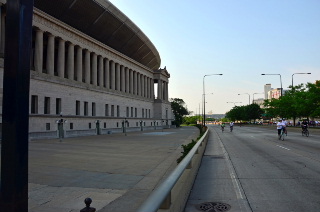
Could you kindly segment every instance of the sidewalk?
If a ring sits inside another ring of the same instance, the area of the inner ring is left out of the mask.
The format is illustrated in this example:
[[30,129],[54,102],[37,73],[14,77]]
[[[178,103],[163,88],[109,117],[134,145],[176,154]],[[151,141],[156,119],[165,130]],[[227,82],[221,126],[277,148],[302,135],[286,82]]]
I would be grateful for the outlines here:
[[198,173],[185,208],[185,212],[212,211],[227,211],[231,212],[246,211],[251,211],[245,199],[243,199],[242,191],[236,178],[235,172],[228,155],[218,135],[215,131],[212,126],[209,126],[210,133],[208,138],[208,142],[202,160]]
[[176,160],[181,154],[182,149],[180,145],[189,143],[199,135],[199,130],[195,127],[183,127],[176,129],[169,129],[153,131],[135,132],[125,134],[115,134],[73,138],[63,139],[61,143],[58,139],[50,140],[41,140],[31,141],[29,147],[29,212],[50,212],[63,211],[78,212],[85,207],[84,199],[90,197],[93,201],[91,205],[101,212],[111,212],[135,211],[160,181],[176,167]]

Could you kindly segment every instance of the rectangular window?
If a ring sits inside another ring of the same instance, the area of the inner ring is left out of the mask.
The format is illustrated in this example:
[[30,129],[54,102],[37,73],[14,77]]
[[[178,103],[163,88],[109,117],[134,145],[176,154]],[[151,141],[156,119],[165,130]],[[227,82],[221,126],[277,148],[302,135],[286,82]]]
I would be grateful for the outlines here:
[[50,130],[50,123],[46,123],[46,130]]
[[144,109],[142,107],[142,118],[144,118]]
[[117,117],[120,117],[120,108],[118,104],[117,107]]
[[111,116],[114,117],[114,105],[111,105]]
[[107,104],[105,104],[105,116],[109,116],[109,105]]
[[106,122],[104,122],[104,128],[106,128]]
[[80,115],[80,101],[76,101],[76,115]]
[[91,123],[89,123],[89,129],[91,129]]
[[38,96],[34,95],[32,95],[31,98],[31,114],[38,114]]
[[131,117],[133,117],[133,107],[131,107]]
[[92,103],[92,116],[96,116],[96,104],[94,103]]
[[135,108],[135,117],[137,117],[137,108]]
[[56,98],[56,113],[57,115],[61,113],[62,109],[61,111],[61,98]]
[[88,102],[84,102],[84,116],[88,116]]
[[73,129],[73,123],[70,123],[70,129]]
[[45,97],[44,106],[44,114],[50,114],[50,97]]
[[126,107],[126,117],[129,117],[129,107]]

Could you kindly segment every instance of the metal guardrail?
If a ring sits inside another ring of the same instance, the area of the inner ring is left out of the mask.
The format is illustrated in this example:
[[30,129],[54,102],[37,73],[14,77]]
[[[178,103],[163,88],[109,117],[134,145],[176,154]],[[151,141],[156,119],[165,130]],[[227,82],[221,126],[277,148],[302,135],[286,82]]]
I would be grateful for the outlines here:
[[208,132],[208,128],[207,130],[204,134],[186,156],[165,180],[155,189],[139,208],[136,212],[156,212],[161,206],[165,201],[169,201],[169,205],[170,203],[170,199],[168,200],[169,199],[171,195],[171,191],[183,173],[185,169],[187,169],[189,165],[192,161],[193,156],[198,152],[198,149],[207,136]]

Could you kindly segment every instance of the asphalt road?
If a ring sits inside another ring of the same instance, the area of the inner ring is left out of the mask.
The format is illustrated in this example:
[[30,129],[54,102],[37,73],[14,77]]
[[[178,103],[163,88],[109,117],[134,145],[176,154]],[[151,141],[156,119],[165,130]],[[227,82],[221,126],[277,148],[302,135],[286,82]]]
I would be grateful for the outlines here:
[[230,206],[229,211],[282,212],[320,211],[320,130],[310,130],[310,137],[302,137],[300,129],[288,128],[288,136],[286,136],[284,141],[278,141],[276,127],[235,127],[232,134],[227,127],[223,134],[218,126],[210,126],[210,135],[209,140],[198,175],[189,198],[185,211],[187,212],[196,211],[201,211],[199,207],[210,207],[204,203],[210,202],[226,204]]

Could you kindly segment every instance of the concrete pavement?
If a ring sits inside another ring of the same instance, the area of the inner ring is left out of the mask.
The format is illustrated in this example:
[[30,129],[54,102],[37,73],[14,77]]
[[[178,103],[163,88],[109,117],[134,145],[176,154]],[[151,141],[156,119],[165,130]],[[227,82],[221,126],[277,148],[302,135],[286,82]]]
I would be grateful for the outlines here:
[[[197,176],[195,181],[185,208],[185,212],[212,211],[248,212],[251,211],[245,198],[242,189],[238,180],[233,166],[230,161],[229,156],[222,143],[220,137],[209,124],[210,135],[209,133],[208,141]],[[216,208],[222,209],[220,211]]]
[[165,176],[176,167],[176,160],[181,154],[182,149],[180,145],[189,143],[199,135],[199,130],[195,127],[183,127],[176,129],[169,129],[153,131],[135,132],[125,134],[115,134],[73,138],[63,139],[61,143],[58,139],[50,140],[38,140],[30,142],[29,151],[29,212],[78,211],[85,206],[83,201],[87,196],[93,199],[91,206],[102,212],[135,211],[148,195]]

